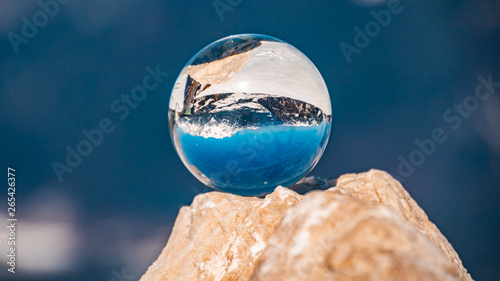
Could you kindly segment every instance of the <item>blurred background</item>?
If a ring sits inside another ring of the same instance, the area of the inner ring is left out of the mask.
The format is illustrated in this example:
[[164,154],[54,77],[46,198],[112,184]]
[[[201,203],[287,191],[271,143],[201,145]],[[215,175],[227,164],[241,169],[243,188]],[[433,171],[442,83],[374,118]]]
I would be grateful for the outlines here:
[[[371,13],[388,9],[386,0],[350,0],[324,1],[214,0],[192,1],[140,0],[0,0],[0,168],[16,168],[16,215],[18,219],[18,262],[16,275],[7,272],[7,229],[0,227],[0,280],[138,280],[157,257],[166,243],[180,206],[190,204],[195,195],[208,190],[189,173],[178,157],[170,140],[167,124],[168,101],[175,79],[186,62],[203,47],[219,38],[238,33],[259,33],[274,36],[292,44],[309,57],[320,71],[330,91],[333,110],[333,130],[325,154],[310,175],[336,178],[344,173],[361,172],[374,168],[386,170],[399,180],[453,245],[475,280],[500,280],[500,86],[483,86],[482,93],[492,92],[483,100],[474,99],[479,76],[500,82],[500,2],[496,0],[401,1],[388,24],[372,31],[367,45],[355,45],[356,27],[362,29],[375,18]],[[142,83],[149,67],[170,73],[121,120],[111,109],[113,102],[122,104],[121,96]],[[82,131],[99,128],[102,119],[111,122],[114,129],[77,164],[58,174],[54,171],[54,161],[66,166],[67,148],[76,150],[79,143],[86,138]],[[428,154],[420,153],[416,142],[431,138],[435,128],[445,131],[446,140]],[[7,223],[7,184],[0,194],[0,221]],[[346,56],[340,47],[343,42],[351,46],[357,50]]]

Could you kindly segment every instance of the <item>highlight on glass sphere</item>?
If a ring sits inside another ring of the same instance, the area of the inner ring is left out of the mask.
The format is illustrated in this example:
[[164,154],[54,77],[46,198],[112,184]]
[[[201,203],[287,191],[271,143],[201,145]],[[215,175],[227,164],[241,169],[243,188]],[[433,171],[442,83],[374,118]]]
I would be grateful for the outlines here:
[[169,127],[172,140],[181,160],[192,174],[204,184],[221,191],[250,196],[270,193],[279,185],[286,187],[295,183],[308,173],[318,162],[327,144],[331,127],[331,104],[327,88],[318,70],[306,56],[290,44],[273,37],[255,34],[242,34],[223,38],[208,45],[195,55],[182,70],[176,81],[169,103]]

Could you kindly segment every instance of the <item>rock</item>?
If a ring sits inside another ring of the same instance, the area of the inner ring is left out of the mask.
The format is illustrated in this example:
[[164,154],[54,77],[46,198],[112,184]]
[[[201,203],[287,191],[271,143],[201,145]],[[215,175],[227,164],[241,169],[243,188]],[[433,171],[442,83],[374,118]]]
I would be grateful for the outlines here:
[[142,281],[175,280],[248,280],[254,271],[255,262],[266,246],[266,242],[277,227],[287,209],[299,202],[301,196],[290,190],[279,186],[275,191],[264,199],[249,197],[243,197],[227,193],[213,192],[197,195],[190,207],[182,207],[177,218],[167,245],[158,258],[141,279]]
[[377,170],[370,170],[369,172],[358,174],[349,174],[341,176],[337,181],[337,186],[329,190],[339,192],[354,198],[362,199],[380,203],[389,207],[395,211],[406,220],[411,223],[413,227],[423,234],[442,250],[446,256],[455,266],[460,276],[460,280],[472,280],[471,276],[463,266],[461,260],[456,252],[448,241],[435,225],[429,220],[426,214],[411,197],[398,181],[385,172]]
[[335,181],[306,178],[291,188],[299,192],[319,188],[325,191],[312,191],[303,196],[289,189],[279,187],[264,199],[214,192],[196,196],[191,206],[181,208],[168,243],[156,261],[140,280],[203,280],[224,281],[249,280],[253,281],[274,280],[426,280],[472,280],[452,247],[434,224],[429,221],[425,213],[396,180],[386,173],[378,170],[372,170],[365,173],[344,175],[337,180],[334,188]]
[[415,280],[457,280],[458,275],[453,269],[453,265],[434,244],[391,209],[383,205],[357,199],[333,192],[315,192],[307,196],[296,206],[288,210],[279,227],[271,237],[256,267],[256,272],[250,281],[285,280],[289,281],[310,280],[340,281],[345,280],[382,280],[386,281]]

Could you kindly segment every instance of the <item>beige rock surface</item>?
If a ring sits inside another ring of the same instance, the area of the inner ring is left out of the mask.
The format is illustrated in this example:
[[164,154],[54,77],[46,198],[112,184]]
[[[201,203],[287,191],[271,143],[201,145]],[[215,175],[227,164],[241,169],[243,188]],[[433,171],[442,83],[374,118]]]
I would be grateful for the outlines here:
[[141,281],[158,280],[250,280],[254,281],[269,280],[428,280],[472,280],[452,247],[434,224],[429,221],[425,213],[396,180],[386,173],[378,170],[372,170],[365,173],[344,175],[338,179],[336,187],[328,188],[335,180],[323,181],[311,178],[302,181],[295,190],[309,190],[308,186],[326,190],[310,192],[302,196],[291,190],[279,187],[264,199],[213,192],[196,196],[191,206],[180,210],[169,241],[157,260],[142,277]]
[[265,247],[270,235],[274,232],[281,220],[286,210],[299,202],[301,196],[290,190],[279,186],[274,192],[263,199],[251,197],[243,197],[226,193],[214,192],[207,193],[196,196],[190,207],[182,207],[174,225],[169,241],[156,262],[152,265],[141,279],[143,281],[176,280],[208,280],[213,281],[248,280],[253,272],[255,263]]
[[391,209],[383,205],[357,199],[333,192],[313,192],[307,196],[296,206],[288,210],[279,227],[271,237],[266,248],[259,261],[251,281],[283,280],[292,281],[306,280],[310,281],[373,280],[396,281],[423,280],[428,281],[458,280],[458,274],[440,249]]
[[385,172],[373,169],[365,173],[355,174],[347,174],[340,177],[337,181],[337,186],[327,191],[336,191],[354,198],[362,199],[380,203],[394,210],[406,220],[411,223],[413,227],[422,233],[444,252],[446,256],[455,266],[460,276],[460,280],[473,280],[464,267],[458,255],[446,238],[432,222],[428,218],[426,214],[411,197],[399,182]]

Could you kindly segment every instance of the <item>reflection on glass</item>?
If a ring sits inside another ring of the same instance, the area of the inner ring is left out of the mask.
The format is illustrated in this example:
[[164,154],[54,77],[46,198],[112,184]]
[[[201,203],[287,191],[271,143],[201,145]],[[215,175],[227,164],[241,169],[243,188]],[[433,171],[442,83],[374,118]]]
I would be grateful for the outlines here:
[[169,110],[169,128],[174,145],[183,162],[192,174],[206,185],[220,190],[243,195],[258,195],[272,192],[277,185],[288,186],[296,182],[310,171],[318,161],[324,150],[331,130],[331,106],[327,88],[319,72],[307,57],[291,45],[272,37],[253,34],[244,34],[223,38],[205,47],[189,61],[178,77],[171,95]]

